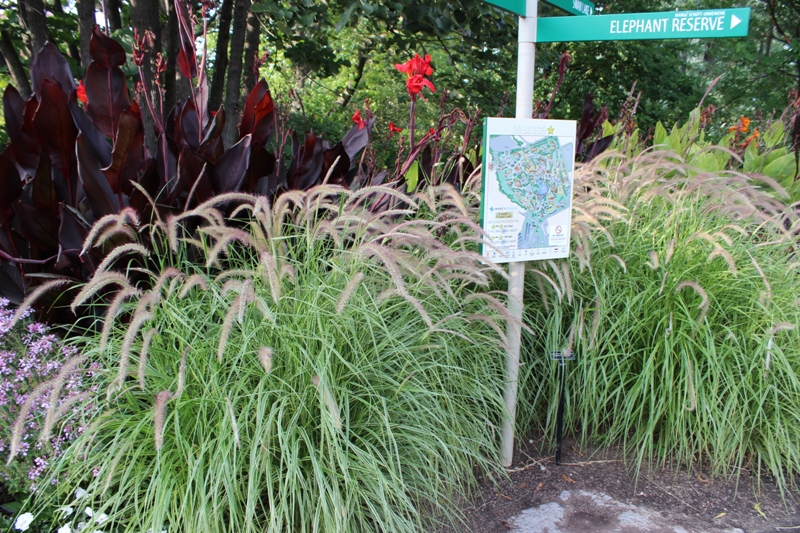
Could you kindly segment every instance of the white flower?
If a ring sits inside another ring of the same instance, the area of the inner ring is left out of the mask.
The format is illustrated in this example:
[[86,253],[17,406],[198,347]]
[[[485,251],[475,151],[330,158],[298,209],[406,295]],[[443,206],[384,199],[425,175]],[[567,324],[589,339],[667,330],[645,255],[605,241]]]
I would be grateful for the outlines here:
[[87,495],[87,491],[80,487],[78,487],[75,491],[75,497],[76,499],[80,499]]
[[101,513],[101,514],[97,516],[96,521],[97,524],[101,524],[105,522],[108,518],[108,515],[104,513]]
[[86,507],[84,511],[85,513],[88,517],[92,517],[93,516],[93,512],[91,508],[87,507]]
[[59,510],[64,514],[65,518],[66,516],[70,516],[74,511],[73,507],[67,507],[63,507]]
[[28,512],[18,516],[15,522],[14,526],[15,530],[24,531],[28,530],[30,526],[33,521],[33,514]]
[[80,532],[86,529],[87,525],[85,522],[81,522],[77,524],[76,531],[79,532]]
[[57,530],[57,533],[72,533],[72,530],[70,526],[69,525],[65,525],[63,526]]

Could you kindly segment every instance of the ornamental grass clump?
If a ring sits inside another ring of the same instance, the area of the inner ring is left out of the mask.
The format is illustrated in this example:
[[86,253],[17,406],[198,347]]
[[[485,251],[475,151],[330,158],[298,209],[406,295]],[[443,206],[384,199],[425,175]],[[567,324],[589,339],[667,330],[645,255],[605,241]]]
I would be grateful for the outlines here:
[[[473,246],[479,232],[457,192],[447,184],[409,198],[386,186],[352,191],[331,185],[283,195],[271,207],[263,197],[236,195],[236,209],[226,209],[227,197],[220,197],[189,212],[140,229],[151,242],[149,258],[130,247],[128,268],[97,274],[75,298],[96,294],[97,285],[118,294],[95,332],[78,339],[86,357],[110,369],[96,398],[106,409],[66,450],[50,474],[63,482],[37,500],[57,504],[78,486],[87,488],[94,511],[106,513],[118,530],[215,532],[306,531],[333,532],[420,531],[425,516],[454,516],[450,499],[496,461],[496,427],[502,416],[503,302],[487,288],[499,270],[481,261]],[[372,206],[388,201],[394,206],[373,214]]]
[[647,463],[673,461],[691,467],[709,467],[716,473],[739,473],[743,467],[771,474],[783,488],[800,470],[800,312],[797,288],[800,280],[794,212],[773,197],[783,189],[767,178],[731,172],[702,173],[673,153],[652,151],[627,159],[610,155],[579,170],[576,181],[574,253],[569,262],[534,263],[529,279],[526,321],[540,336],[526,338],[529,357],[520,405],[528,407],[518,422],[526,429],[533,427],[552,433],[558,396],[557,367],[548,357],[549,351],[572,349],[579,360],[569,364],[566,427],[585,441],[622,445],[637,468]]

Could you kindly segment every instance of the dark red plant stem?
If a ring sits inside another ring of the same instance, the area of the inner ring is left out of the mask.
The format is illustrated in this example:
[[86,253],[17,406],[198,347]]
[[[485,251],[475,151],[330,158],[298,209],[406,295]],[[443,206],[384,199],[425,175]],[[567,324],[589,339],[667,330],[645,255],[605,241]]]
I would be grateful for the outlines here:
[[415,111],[416,95],[412,94],[411,96],[410,111],[409,134],[409,150],[412,151],[415,147]]
[[[16,257],[13,257],[2,251],[0,251],[0,259],[13,263],[22,264],[44,264],[57,258],[59,255],[55,255],[46,259],[42,260],[24,259]],[[12,243],[13,246],[13,240]]]

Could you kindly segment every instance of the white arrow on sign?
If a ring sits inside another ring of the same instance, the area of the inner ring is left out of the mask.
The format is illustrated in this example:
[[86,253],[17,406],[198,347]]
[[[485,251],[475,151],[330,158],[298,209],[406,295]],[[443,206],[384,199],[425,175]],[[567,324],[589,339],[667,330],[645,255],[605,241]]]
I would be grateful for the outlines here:
[[730,29],[732,29],[742,22],[742,20],[735,15],[732,15]]

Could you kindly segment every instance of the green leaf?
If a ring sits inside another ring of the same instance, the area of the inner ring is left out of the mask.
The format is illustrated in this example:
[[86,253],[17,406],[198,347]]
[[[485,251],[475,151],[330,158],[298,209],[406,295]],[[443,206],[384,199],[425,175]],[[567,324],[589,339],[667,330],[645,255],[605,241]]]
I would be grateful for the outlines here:
[[667,138],[667,133],[661,121],[656,123],[653,140],[654,145],[662,145],[666,144]]
[[271,12],[273,7],[272,3],[265,2],[263,3],[256,3],[252,4],[251,8],[251,12],[256,13],[264,13]]
[[793,154],[787,154],[779,158],[764,166],[762,173],[777,180],[783,184],[786,181],[793,180],[795,173],[795,159]]
[[785,135],[783,123],[779,120],[773,123],[762,136],[766,148],[769,149],[773,148],[782,142],[783,142]]
[[759,155],[758,152],[757,143],[751,142],[744,151],[743,171],[747,173],[752,172],[758,172],[763,163],[763,155]]
[[765,154],[764,164],[767,165],[776,160],[782,157],[788,153],[788,149],[785,147],[773,150]]
[[607,120],[602,124],[603,133],[603,137],[604,136],[612,135],[616,133],[616,130],[614,126]]
[[406,180],[407,184],[407,192],[411,193],[415,190],[418,182],[419,176],[419,166],[418,161],[414,161],[404,176]]

